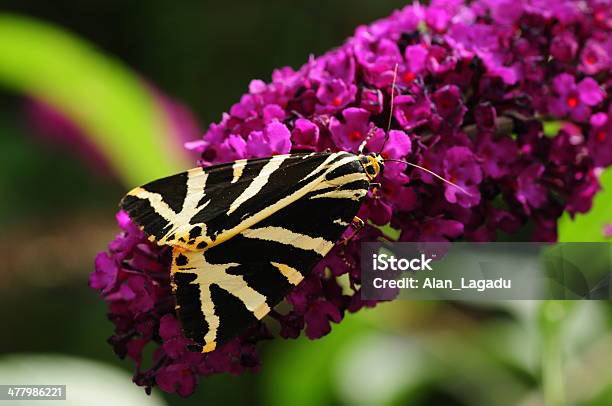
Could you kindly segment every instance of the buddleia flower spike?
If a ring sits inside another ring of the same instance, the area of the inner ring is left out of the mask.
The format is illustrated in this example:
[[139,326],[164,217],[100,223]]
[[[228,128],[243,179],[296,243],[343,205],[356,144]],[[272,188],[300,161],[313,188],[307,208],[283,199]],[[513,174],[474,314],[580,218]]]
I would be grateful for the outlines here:
[[[261,367],[255,344],[273,337],[267,325],[278,323],[281,338],[322,337],[351,313],[379,303],[361,300],[360,242],[388,239],[387,230],[394,230],[400,241],[494,241],[500,233],[512,234],[520,230],[535,241],[556,241],[559,217],[588,211],[599,184],[600,168],[611,165],[610,102],[610,61],[595,51],[605,48],[611,25],[602,21],[601,1],[565,2],[562,8],[553,0],[531,4],[515,3],[512,15],[498,12],[498,2],[412,4],[369,26],[361,26],[343,45],[311,60],[298,70],[283,68],[273,71],[271,81],[252,80],[247,93],[217,123],[211,124],[201,140],[188,145],[201,156],[196,169],[153,182],[128,194],[117,217],[121,232],[98,257],[89,283],[108,304],[108,316],[116,327],[109,341],[119,357],[128,357],[136,364],[134,382],[150,391],[152,387],[186,396],[194,392],[201,377],[224,372],[239,374]],[[355,214],[365,225],[345,244],[335,244],[348,234]],[[552,119],[562,122],[554,135],[544,123]],[[331,201],[325,216],[310,208]],[[368,190],[373,182],[380,184],[375,199]],[[288,304],[284,313],[273,307],[282,299]],[[348,286],[340,286],[337,277],[348,277]],[[382,158],[360,153],[360,146]],[[377,172],[371,159],[385,167]],[[270,243],[284,249],[270,250]]]

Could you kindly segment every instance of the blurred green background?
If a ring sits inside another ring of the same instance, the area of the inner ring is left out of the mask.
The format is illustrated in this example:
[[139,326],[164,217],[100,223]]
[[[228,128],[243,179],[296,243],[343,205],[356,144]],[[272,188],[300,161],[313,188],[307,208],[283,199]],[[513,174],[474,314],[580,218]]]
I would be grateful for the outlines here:
[[[155,390],[151,398],[130,382],[132,363],[118,360],[105,340],[112,332],[105,305],[86,284],[95,254],[106,246],[117,231],[114,220],[118,199],[133,185],[194,165],[195,158],[180,151],[180,142],[194,138],[244,93],[251,79],[268,79],[273,68],[288,65],[298,68],[308,57],[340,44],[359,25],[387,15],[404,2],[387,0],[234,1],[230,2],[180,1],[54,0],[4,0],[0,6],[0,316],[0,383],[40,383],[55,379],[67,384],[74,404],[122,404],[407,405],[612,405],[612,307],[609,302],[499,302],[493,303],[395,302],[348,317],[322,340],[276,340],[262,344],[263,369],[258,374],[204,378],[195,395],[187,400]],[[586,216],[578,225],[564,220],[564,240],[591,240],[597,234]],[[597,200],[595,216],[612,218],[610,189]],[[187,120],[168,113],[169,100],[182,104]],[[66,140],[65,133],[87,134],[87,145],[78,137]],[[71,118],[67,125],[55,113]]]

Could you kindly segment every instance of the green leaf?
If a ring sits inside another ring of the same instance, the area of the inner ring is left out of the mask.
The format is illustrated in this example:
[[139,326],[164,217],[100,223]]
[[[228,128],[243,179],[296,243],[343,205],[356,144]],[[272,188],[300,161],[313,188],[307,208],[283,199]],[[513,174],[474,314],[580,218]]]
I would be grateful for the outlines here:
[[600,179],[602,189],[594,198],[593,206],[589,212],[584,214],[577,214],[573,220],[566,212],[559,221],[559,242],[565,242],[569,241],[576,242],[602,242],[607,240],[603,234],[603,229],[605,224],[612,222],[612,168],[608,168],[602,175]]
[[127,185],[133,185],[178,172],[189,165],[184,156],[177,151],[176,144],[169,136],[169,125],[161,107],[143,81],[119,61],[107,56],[84,41],[52,25],[29,18],[0,13],[0,84],[12,90],[34,96],[52,105],[72,120],[105,156],[113,168]]

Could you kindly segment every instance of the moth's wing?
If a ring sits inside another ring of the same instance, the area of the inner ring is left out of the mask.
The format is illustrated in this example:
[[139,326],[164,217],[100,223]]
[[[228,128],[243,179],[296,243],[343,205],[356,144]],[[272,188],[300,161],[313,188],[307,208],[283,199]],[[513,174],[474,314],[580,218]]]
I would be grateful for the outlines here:
[[175,247],[172,268],[172,280],[177,302],[177,312],[185,334],[200,345],[203,352],[208,352],[237,336],[253,322],[263,317],[289,293],[331,249],[353,219],[369,186],[365,173],[351,178],[352,173],[337,172],[305,196],[285,207],[224,243],[201,252],[183,251]]
[[151,240],[163,244],[194,250],[203,249],[226,240],[267,214],[268,215],[290,203],[292,199],[282,199],[304,188],[315,174],[321,175],[330,165],[339,160],[356,159],[354,155],[343,153],[305,154],[280,155],[269,158],[245,160],[204,168],[196,168],[179,174],[154,181],[129,192],[120,203],[121,208],[149,235]]
[[[152,241],[156,241],[162,244],[182,246],[190,240],[188,232],[195,228],[193,235],[197,234],[198,230],[195,226],[191,227],[190,220],[196,213],[202,210],[202,206],[206,201],[204,196],[224,196],[220,191],[244,189],[246,184],[252,180],[262,169],[269,159],[255,159],[230,162],[204,168],[198,167],[181,173],[156,180],[130,191],[120,202],[120,207],[127,212],[131,219],[147,233]],[[216,208],[223,204],[207,205],[212,217]],[[177,230],[182,227],[187,229],[185,235],[177,235]]]

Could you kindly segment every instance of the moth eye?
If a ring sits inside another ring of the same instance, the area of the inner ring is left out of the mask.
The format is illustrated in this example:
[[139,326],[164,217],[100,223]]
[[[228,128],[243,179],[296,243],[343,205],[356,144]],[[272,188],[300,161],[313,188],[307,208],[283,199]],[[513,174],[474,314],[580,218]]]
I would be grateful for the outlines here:
[[374,175],[375,173],[375,171],[373,167],[371,166],[367,166],[366,168],[366,172],[370,175]]

